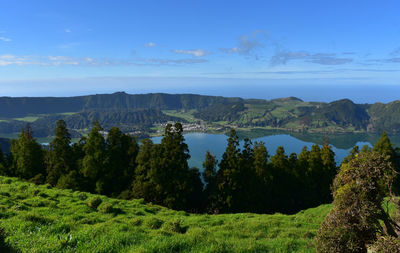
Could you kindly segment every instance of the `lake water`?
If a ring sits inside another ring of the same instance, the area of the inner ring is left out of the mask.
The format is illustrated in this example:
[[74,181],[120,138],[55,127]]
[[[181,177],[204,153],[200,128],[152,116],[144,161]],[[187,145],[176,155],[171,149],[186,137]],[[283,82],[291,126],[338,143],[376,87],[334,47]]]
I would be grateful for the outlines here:
[[[189,161],[189,166],[194,166],[202,169],[202,165],[207,149],[216,156],[219,162],[220,161],[227,145],[228,136],[221,134],[195,133],[188,133],[184,135],[185,141],[188,145],[191,157]],[[309,139],[313,141],[307,141],[296,138],[288,134],[274,134],[266,136],[251,138],[252,142],[258,141],[264,141],[270,156],[274,155],[278,146],[283,146],[287,155],[294,152],[299,154],[305,145],[310,150],[314,142],[321,144],[318,140],[322,140],[324,139],[322,137],[318,139],[317,136],[310,135]],[[341,138],[352,143],[348,143],[347,147],[342,142],[338,142],[337,134],[331,143],[336,143],[339,148],[331,144],[332,148],[336,155],[336,162],[339,163],[346,157],[353,146],[357,145],[361,147],[365,145],[370,145],[374,142],[360,136],[358,140],[353,135],[345,136],[341,136]],[[157,143],[161,142],[162,137],[152,137],[153,142]],[[243,140],[239,143],[243,146]],[[376,136],[375,140],[380,136]]]

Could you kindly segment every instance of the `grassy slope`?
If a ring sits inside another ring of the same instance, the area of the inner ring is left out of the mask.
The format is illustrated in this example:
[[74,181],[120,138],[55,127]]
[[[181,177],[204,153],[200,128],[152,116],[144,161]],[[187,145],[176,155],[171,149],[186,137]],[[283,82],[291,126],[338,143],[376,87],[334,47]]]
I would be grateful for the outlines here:
[[44,185],[38,186],[12,178],[0,177],[0,226],[4,231],[6,237],[5,241],[14,249],[24,252],[181,252],[313,252],[312,242],[319,225],[330,209],[330,204],[303,211],[295,215],[284,215],[280,214],[268,215],[248,214],[200,215],[188,214],[182,211],[174,211],[156,205],[146,204],[140,200],[125,201],[99,196],[104,203],[110,203],[114,209],[109,213],[102,211],[101,205],[98,209],[93,209],[87,205],[89,201],[98,195],[55,189]]

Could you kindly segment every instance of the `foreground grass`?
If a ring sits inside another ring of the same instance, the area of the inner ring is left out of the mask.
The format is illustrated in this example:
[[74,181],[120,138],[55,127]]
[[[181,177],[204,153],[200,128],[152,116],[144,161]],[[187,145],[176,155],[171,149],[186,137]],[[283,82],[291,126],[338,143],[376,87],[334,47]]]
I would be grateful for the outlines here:
[[[260,215],[247,213],[239,214],[207,215],[195,215],[180,211],[175,211],[155,205],[146,204],[141,200],[124,201],[86,193],[55,189],[45,185],[39,186],[20,181],[16,178],[0,177],[0,227],[3,231],[6,243],[14,250],[24,252],[314,252],[313,245],[313,239],[323,219],[329,211],[331,205],[325,205],[303,211],[295,215]],[[96,208],[96,198],[101,200],[101,204]]]

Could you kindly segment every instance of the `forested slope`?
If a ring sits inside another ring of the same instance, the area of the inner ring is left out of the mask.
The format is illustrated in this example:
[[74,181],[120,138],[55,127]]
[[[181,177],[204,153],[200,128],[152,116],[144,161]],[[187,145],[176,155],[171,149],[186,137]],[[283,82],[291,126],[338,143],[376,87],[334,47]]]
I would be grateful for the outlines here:
[[119,91],[118,93],[70,97],[20,98],[0,97],[0,134],[10,134],[19,132],[27,123],[31,124],[37,137],[44,137],[49,135],[57,120],[62,119],[66,121],[70,127],[80,133],[84,133],[96,119],[108,130],[108,126],[118,126],[126,132],[139,130],[146,134],[150,134],[158,124],[164,124],[172,121],[185,123],[190,118],[190,123],[203,126],[201,131],[213,131],[213,129],[224,129],[233,127],[246,128],[261,128],[286,130],[294,132],[339,133],[361,132],[380,133],[384,131],[395,134],[400,132],[400,102],[396,101],[386,104],[379,103],[373,104],[356,104],[347,98],[329,103],[315,102],[306,102],[293,97],[269,100],[253,99],[231,98],[190,94],[165,94],[161,93],[147,94],[127,94]]

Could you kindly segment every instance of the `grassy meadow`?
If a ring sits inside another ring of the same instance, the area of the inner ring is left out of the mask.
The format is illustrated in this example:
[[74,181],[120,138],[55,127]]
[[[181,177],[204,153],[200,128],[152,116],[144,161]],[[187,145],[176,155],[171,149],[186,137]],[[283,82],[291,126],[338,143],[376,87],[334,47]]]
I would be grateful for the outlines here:
[[247,213],[237,214],[208,215],[192,214],[181,211],[175,211],[157,205],[147,204],[142,200],[119,200],[97,195],[69,190],[54,189],[47,185],[36,185],[21,181],[15,178],[0,177],[0,225],[2,237],[0,243],[4,240],[8,247],[17,252],[314,252],[313,245],[313,239],[320,224],[330,209],[330,205],[324,205],[303,211],[294,215],[285,215],[281,214],[265,215]]

